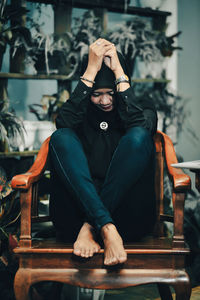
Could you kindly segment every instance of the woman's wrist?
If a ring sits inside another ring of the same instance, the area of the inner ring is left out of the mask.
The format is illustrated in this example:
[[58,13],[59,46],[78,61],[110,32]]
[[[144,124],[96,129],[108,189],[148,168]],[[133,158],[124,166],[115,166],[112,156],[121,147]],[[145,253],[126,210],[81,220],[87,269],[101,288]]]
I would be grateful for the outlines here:
[[117,85],[117,90],[118,92],[122,92],[126,90],[130,87],[130,84],[126,82],[122,82]]
[[[129,82],[123,81],[121,83],[120,81],[117,85],[116,83],[116,87],[117,91],[121,92],[127,90],[130,86]],[[127,80],[126,78],[127,76],[124,72],[123,68],[121,66],[114,71],[114,72],[116,80],[116,81],[121,78],[123,77]]]
[[122,76],[123,74],[124,76],[124,69],[123,71],[122,67],[121,67],[117,68],[117,69],[113,71],[116,79]]
[[86,70],[84,74],[80,77],[83,82],[89,87],[92,87],[95,82],[94,80],[96,76],[96,73],[98,72],[87,70]]

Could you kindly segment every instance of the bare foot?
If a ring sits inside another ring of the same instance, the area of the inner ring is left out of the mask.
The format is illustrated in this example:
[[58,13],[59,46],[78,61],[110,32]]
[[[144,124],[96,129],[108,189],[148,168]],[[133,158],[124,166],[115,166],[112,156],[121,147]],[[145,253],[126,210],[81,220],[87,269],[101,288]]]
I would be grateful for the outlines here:
[[117,230],[114,224],[110,223],[107,224],[103,226],[101,231],[104,244],[104,256],[105,256],[104,260],[104,264],[107,265],[114,265],[116,264],[125,262],[127,259],[127,255],[124,249],[123,243],[122,239]]
[[94,230],[92,226],[88,223],[84,223],[78,235],[77,239],[74,244],[74,249],[73,253],[78,256],[84,257],[86,258],[91,257],[100,250],[100,246],[94,239]]

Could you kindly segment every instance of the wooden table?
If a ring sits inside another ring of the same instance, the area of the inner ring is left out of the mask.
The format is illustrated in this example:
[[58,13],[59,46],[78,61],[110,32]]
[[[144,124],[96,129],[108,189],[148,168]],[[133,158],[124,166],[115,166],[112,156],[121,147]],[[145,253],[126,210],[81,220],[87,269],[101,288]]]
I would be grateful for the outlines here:
[[195,186],[200,193],[200,160],[194,160],[196,161],[181,162],[183,163],[172,164],[173,167],[180,168],[185,168],[190,170],[190,171],[195,173]]

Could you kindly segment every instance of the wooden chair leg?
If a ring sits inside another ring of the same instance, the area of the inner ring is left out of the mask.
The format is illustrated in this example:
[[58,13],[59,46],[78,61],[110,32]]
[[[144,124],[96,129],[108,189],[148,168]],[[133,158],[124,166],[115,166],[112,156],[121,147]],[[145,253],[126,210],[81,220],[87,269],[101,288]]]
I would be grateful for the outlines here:
[[[30,288],[30,295],[32,300],[37,299],[37,300],[46,298],[48,295],[48,300],[51,300],[60,299],[62,290],[63,288],[63,283],[54,281],[41,281],[43,282],[38,282],[38,283],[34,285],[34,283]],[[35,295],[35,299],[34,297]]]
[[173,300],[172,294],[169,286],[165,284],[159,283],[157,283],[157,285],[161,299],[162,300]]
[[188,283],[184,283],[180,282],[182,283],[178,283],[174,285],[174,289],[176,294],[176,300],[189,300],[191,295],[191,290],[192,292],[191,286],[189,282]]
[[31,284],[30,280],[29,279],[29,275],[27,270],[25,270],[19,269],[16,274],[15,276],[14,283],[14,288],[15,296],[16,300],[26,300],[30,299],[29,296],[29,291]]

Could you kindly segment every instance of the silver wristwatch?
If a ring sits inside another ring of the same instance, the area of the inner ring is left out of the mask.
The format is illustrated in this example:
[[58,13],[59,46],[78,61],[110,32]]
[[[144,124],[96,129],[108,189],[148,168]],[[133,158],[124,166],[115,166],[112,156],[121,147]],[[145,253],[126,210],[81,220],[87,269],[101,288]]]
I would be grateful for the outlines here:
[[125,75],[125,74],[121,76],[115,80],[115,83],[116,85],[122,82],[126,82],[129,83],[129,79],[127,75]]

